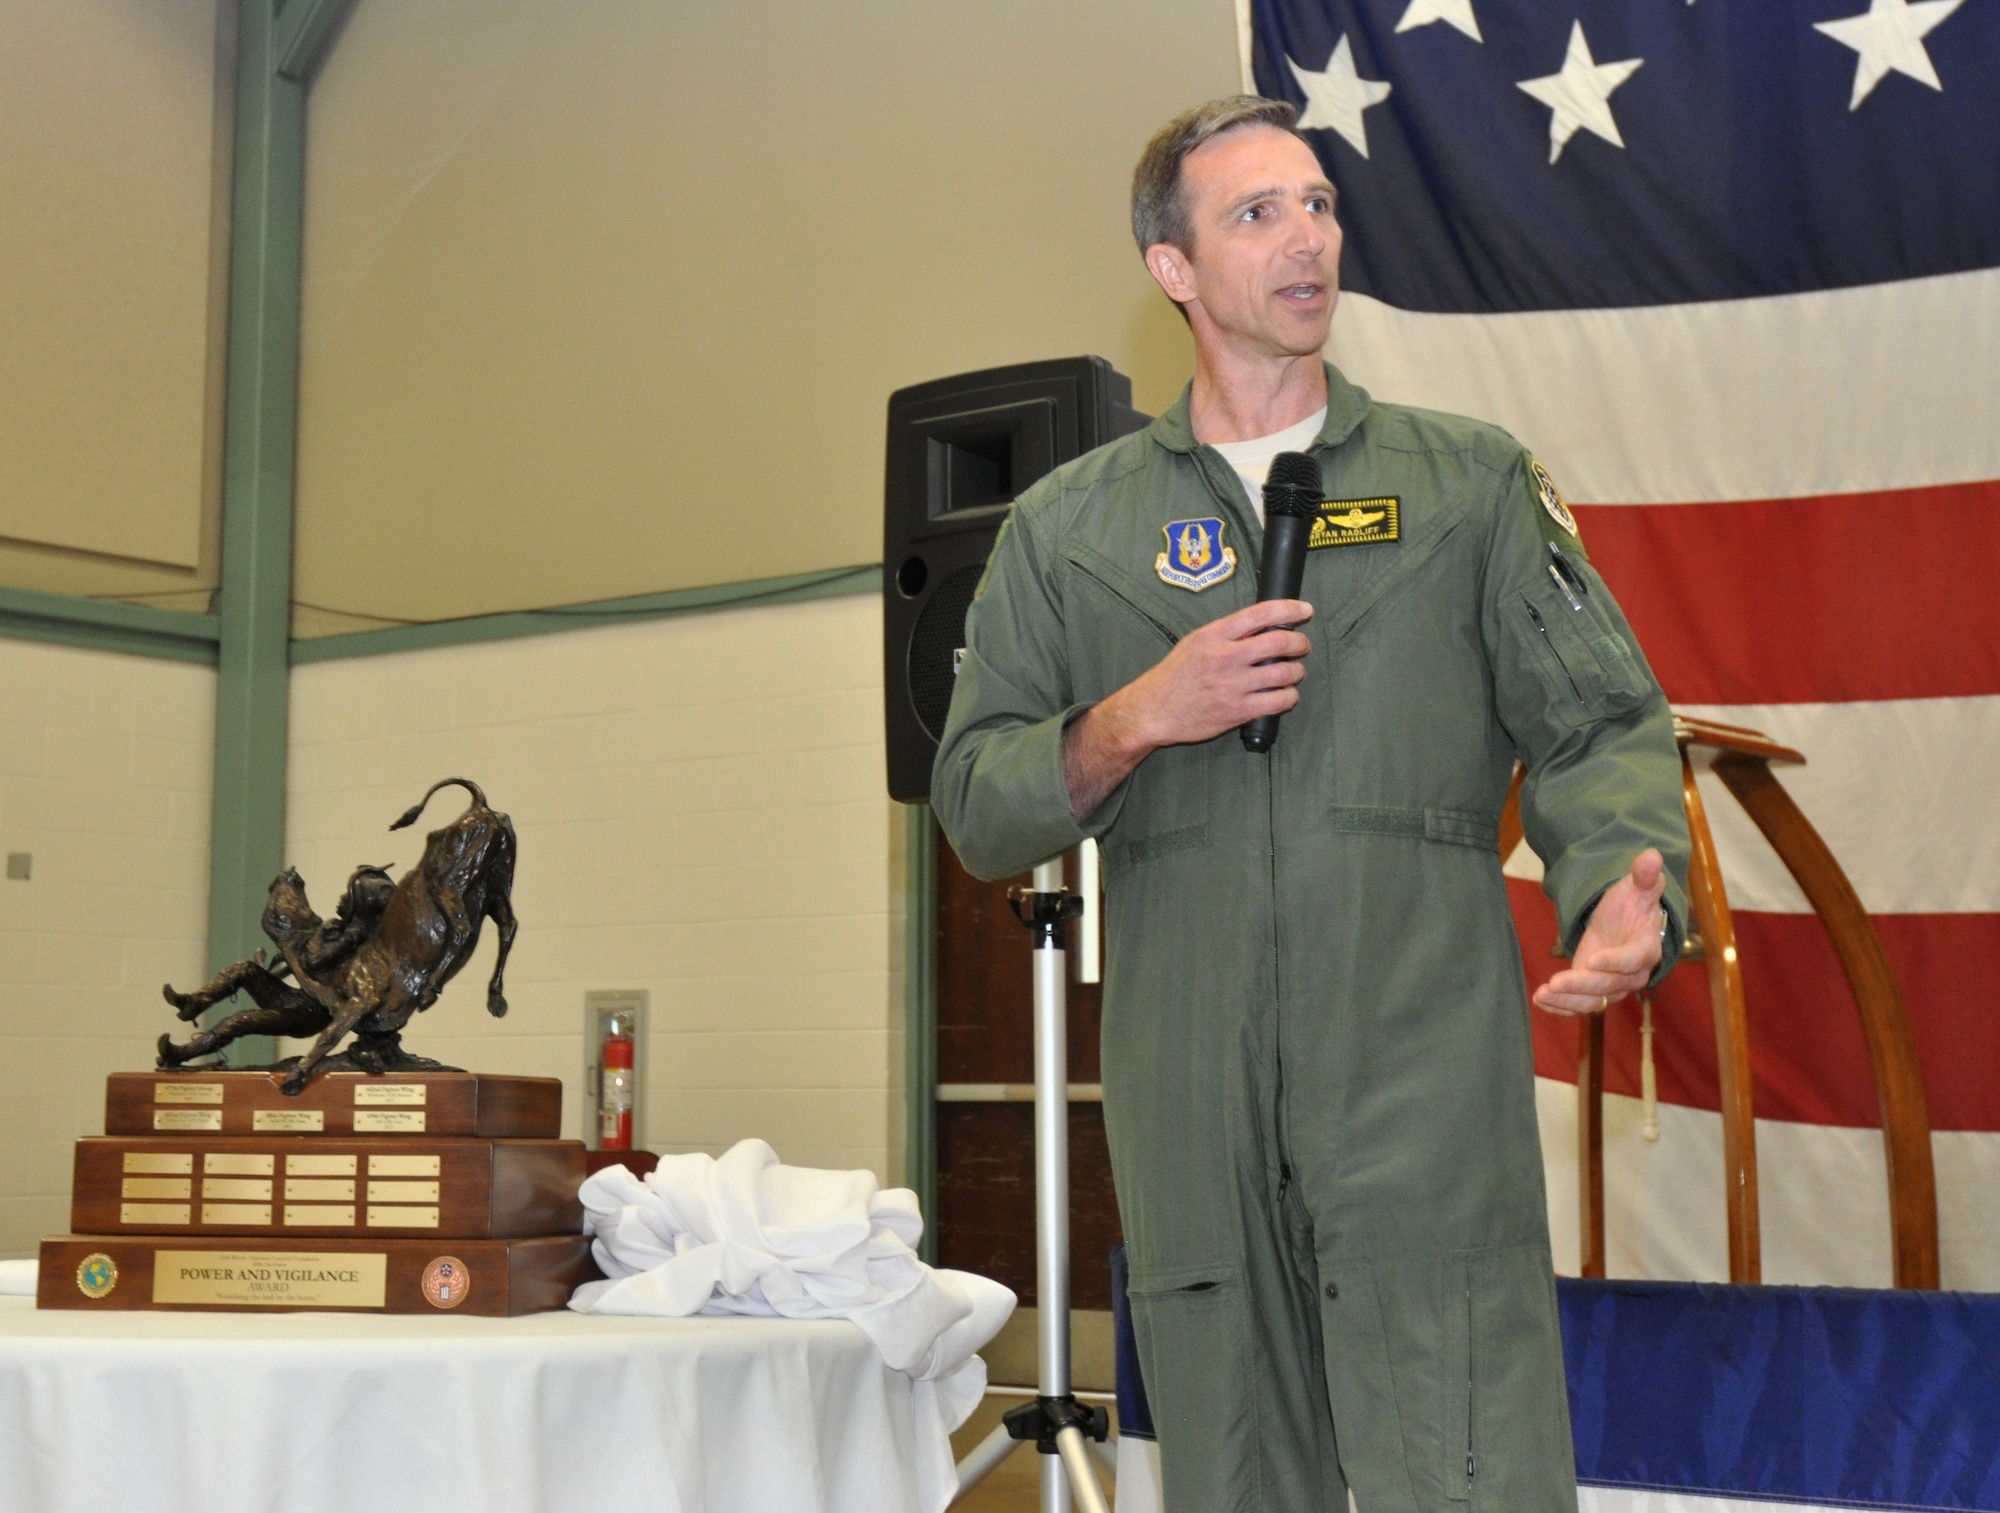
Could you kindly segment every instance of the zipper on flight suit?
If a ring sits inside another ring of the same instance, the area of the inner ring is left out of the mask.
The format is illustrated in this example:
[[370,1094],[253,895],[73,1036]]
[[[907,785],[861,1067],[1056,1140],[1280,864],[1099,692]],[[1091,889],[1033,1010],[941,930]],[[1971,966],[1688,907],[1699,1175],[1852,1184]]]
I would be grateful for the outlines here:
[[[1282,1010],[1277,1005],[1281,997],[1282,955],[1278,939],[1280,900],[1276,850],[1277,824],[1275,783],[1270,774],[1275,755],[1264,757],[1265,766],[1271,930],[1270,937],[1274,1012],[1272,1029],[1275,1084],[1274,1126],[1281,1161],[1276,1203],[1282,1206],[1292,1182],[1287,1123],[1287,1100],[1284,1080]],[[1199,444],[1189,455],[1210,498],[1238,527],[1245,549],[1245,563],[1255,577],[1260,576],[1262,547],[1261,522],[1253,500],[1250,514],[1245,517],[1232,494],[1219,487],[1202,455],[1204,448]],[[1258,520],[1256,562],[1250,562],[1251,519]],[[1232,469],[1228,476],[1239,482]]]
[[1474,1356],[1473,1311],[1470,1266],[1465,1275],[1466,1381],[1466,1447],[1465,1474],[1469,1489],[1475,1478],[1476,1470],[1474,1447],[1474,1377],[1473,1364]]

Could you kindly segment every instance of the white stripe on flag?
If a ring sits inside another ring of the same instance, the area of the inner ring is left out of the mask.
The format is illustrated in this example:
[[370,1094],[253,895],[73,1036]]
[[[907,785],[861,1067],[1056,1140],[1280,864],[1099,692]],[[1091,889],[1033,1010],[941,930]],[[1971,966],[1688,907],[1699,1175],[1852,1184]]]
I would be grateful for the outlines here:
[[1403,311],[1353,293],[1343,295],[1327,353],[1346,375],[1379,399],[1474,416],[1503,426],[1545,461],[1572,502],[1628,504],[1703,503],[1863,492],[2000,479],[2000,429],[1992,415],[2000,385],[2000,268],[1827,292],[1698,304],[1494,315],[1442,315]]
[[[1831,849],[1870,913],[2000,913],[2000,789],[1992,782],[1991,753],[2000,750],[2000,697],[1762,706],[1680,706],[1684,712],[1761,731],[1807,756],[1807,765],[1772,769]],[[1697,775],[1732,909],[1775,913],[1810,913],[1810,907],[1792,877],[1735,799],[1710,772]],[[1542,865],[1524,843],[1506,865],[1507,875],[1539,882]]]
[[[1768,1283],[1888,1288],[1892,1282],[1885,1165],[1879,1130],[1758,1119],[1757,1134],[1763,1280]],[[1720,1114],[1664,1103],[1658,1109],[1661,1138],[1650,1145],[1641,1137],[1642,1111],[1638,1100],[1610,1093],[1604,1099],[1606,1240],[1609,1275],[1638,1279],[1727,1281],[1728,1271]],[[1934,1131],[1932,1139],[1939,1203],[1942,1286],[1955,1290],[2000,1291],[2000,1211],[1990,1198],[2000,1187],[2000,1133]],[[1562,1274],[1575,1275],[1579,1258],[1576,1086],[1538,1077],[1536,1087],[1555,1264]]]
[[1854,1513],[1862,1504],[1845,1504],[1838,1510],[1818,1504],[1790,1502],[1780,1503],[1679,1492],[1640,1490],[1618,1487],[1586,1486],[1578,1488],[1579,1513]]

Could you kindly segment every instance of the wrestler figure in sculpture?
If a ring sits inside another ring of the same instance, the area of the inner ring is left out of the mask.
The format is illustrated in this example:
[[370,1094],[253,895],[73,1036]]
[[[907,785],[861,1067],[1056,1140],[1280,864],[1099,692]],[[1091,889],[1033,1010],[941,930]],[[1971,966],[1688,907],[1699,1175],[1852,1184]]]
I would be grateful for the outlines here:
[[[368,1072],[454,1070],[401,1050],[400,1031],[414,1013],[427,1009],[475,951],[484,919],[491,917],[500,932],[499,952],[488,988],[487,1010],[496,1017],[504,1015],[503,970],[518,927],[510,899],[516,851],[516,837],[509,817],[490,808],[479,786],[461,777],[442,780],[389,828],[400,829],[414,823],[438,788],[465,787],[473,801],[451,825],[429,834],[420,863],[392,886],[385,868],[365,866],[355,871],[334,919],[325,922],[311,909],[301,877],[290,868],[274,879],[260,924],[279,951],[279,961],[266,966],[264,952],[230,966],[201,988],[183,995],[167,984],[163,994],[187,1022],[239,991],[247,992],[258,1007],[237,1012],[179,1045],[163,1034],[158,1046],[160,1068],[176,1068],[216,1052],[243,1035],[317,1036],[304,1056],[270,1069],[287,1071],[283,1091],[296,1095],[317,1070],[341,1069]],[[331,1063],[328,1054],[351,1031],[356,1042]]]

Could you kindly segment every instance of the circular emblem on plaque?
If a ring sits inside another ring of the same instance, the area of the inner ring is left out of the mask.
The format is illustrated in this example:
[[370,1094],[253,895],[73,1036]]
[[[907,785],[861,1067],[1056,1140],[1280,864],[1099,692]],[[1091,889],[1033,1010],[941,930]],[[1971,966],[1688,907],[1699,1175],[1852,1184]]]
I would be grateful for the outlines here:
[[93,1299],[104,1298],[115,1289],[118,1279],[118,1269],[114,1260],[105,1253],[91,1253],[79,1263],[76,1274],[77,1285],[84,1295]]
[[463,1261],[453,1256],[442,1256],[434,1259],[426,1266],[421,1279],[422,1294],[432,1306],[441,1309],[452,1309],[460,1305],[469,1293],[471,1280],[469,1269]]

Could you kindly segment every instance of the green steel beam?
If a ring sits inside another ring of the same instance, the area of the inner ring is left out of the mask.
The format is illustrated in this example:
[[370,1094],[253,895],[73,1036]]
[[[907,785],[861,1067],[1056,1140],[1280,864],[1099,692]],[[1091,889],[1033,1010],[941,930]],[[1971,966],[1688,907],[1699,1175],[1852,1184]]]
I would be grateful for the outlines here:
[[920,1255],[932,1265],[937,1263],[937,1200],[936,1115],[937,1057],[937,829],[929,804],[913,804],[905,807],[906,896],[905,901],[905,1008],[906,1184],[918,1195],[925,1224]]
[[871,564],[818,572],[671,591],[543,609],[462,618],[292,641],[291,658],[293,665],[510,638],[745,606],[774,604],[880,591],[882,567]]
[[[239,0],[221,577],[215,604],[219,631],[216,742],[208,937],[211,969],[251,954],[260,940],[258,922],[270,880],[282,865],[288,699],[287,689],[300,300],[306,76],[346,0]],[[235,1060],[269,1059],[271,1045],[246,1041],[231,1049]]]
[[218,622],[213,615],[189,613],[0,586],[0,636],[212,665],[217,663]]

